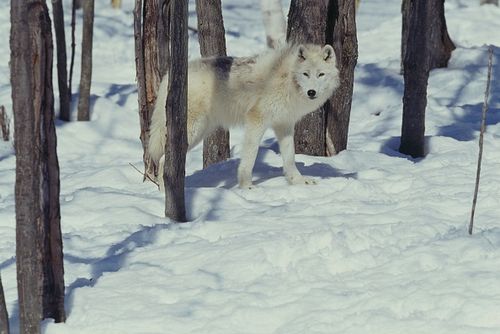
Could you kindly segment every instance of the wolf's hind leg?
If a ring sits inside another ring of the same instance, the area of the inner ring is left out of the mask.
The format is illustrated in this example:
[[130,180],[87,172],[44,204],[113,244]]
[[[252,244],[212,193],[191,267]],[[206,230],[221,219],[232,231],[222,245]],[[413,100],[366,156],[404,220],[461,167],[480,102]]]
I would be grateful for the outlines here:
[[241,160],[238,169],[238,183],[240,188],[252,188],[252,172],[258,152],[258,148],[265,130],[261,116],[257,112],[251,111],[246,117],[244,139],[242,147]]
[[316,182],[312,179],[302,176],[296,166],[295,160],[294,135],[294,124],[290,125],[276,125],[272,127],[275,133],[279,143],[280,152],[283,160],[283,167],[284,173],[286,178],[290,184],[315,184]]

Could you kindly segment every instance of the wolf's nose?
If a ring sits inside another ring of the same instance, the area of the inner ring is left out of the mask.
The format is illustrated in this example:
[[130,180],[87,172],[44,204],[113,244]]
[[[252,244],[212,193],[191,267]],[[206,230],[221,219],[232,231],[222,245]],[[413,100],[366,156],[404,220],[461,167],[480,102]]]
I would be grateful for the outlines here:
[[307,94],[310,98],[314,98],[316,94],[316,91],[314,90],[309,90],[308,89]]

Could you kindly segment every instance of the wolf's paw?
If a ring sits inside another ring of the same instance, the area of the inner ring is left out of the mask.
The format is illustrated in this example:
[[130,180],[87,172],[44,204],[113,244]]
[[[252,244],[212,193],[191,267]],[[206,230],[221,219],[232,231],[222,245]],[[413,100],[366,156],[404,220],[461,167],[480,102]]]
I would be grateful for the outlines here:
[[293,185],[299,184],[314,185],[318,183],[314,180],[314,179],[302,176],[303,175],[295,175],[297,176],[288,177],[288,182]]
[[239,182],[238,188],[239,187],[241,189],[247,189],[245,190],[254,189],[256,187],[252,182]]

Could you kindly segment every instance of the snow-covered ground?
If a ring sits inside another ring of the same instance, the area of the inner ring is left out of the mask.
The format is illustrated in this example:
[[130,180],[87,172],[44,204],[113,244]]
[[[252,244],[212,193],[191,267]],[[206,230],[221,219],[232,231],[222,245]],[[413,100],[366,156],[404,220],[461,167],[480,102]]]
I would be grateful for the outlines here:
[[[233,131],[232,160],[201,171],[201,147],[189,153],[187,161],[187,204],[190,223],[176,225],[163,218],[164,198],[151,183],[142,183],[142,178],[129,164],[141,165],[133,43],[132,1],[124,1],[124,10],[111,10],[108,1],[96,1],[92,122],[58,124],[58,149],[61,172],[61,204],[64,245],[68,319],[65,324],[44,323],[44,334],[147,334],[166,333],[237,334],[382,333],[386,334],[439,333],[500,333],[500,69],[500,8],[479,5],[477,0],[446,0],[446,14],[450,34],[457,47],[447,68],[433,71],[429,80],[426,130],[428,149],[426,158],[415,160],[397,153],[401,124],[403,80],[399,73],[401,19],[399,0],[363,0],[358,15],[359,62],[356,71],[348,149],[333,158],[297,156],[299,169],[319,182],[314,186],[289,186],[282,175],[277,143],[270,132],[262,143],[255,169],[256,190],[241,190],[235,187],[241,130]],[[14,196],[15,162],[11,143],[0,143],[0,269],[14,333],[18,330],[17,292],[15,282],[15,219]],[[223,5],[229,54],[245,55],[262,51],[266,45],[257,0],[224,0]],[[475,180],[480,120],[487,70],[487,44],[494,44],[495,60],[474,235],[466,234]],[[5,46],[0,53],[0,103],[11,109],[8,60],[9,1],[0,1],[0,43]],[[190,36],[190,57],[197,57],[198,50],[196,37]],[[194,0],[190,4],[191,25],[195,25]],[[74,87],[78,81],[80,68],[77,60]]]

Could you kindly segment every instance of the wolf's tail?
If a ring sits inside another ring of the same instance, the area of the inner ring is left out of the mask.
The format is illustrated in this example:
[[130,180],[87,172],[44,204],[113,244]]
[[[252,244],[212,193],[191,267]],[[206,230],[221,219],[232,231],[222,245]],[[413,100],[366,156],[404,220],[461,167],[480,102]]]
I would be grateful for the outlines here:
[[166,118],[165,113],[168,79],[167,75],[165,75],[160,84],[155,105],[151,119],[150,130],[150,135],[148,149],[148,154],[156,165],[164,154],[166,138]]

